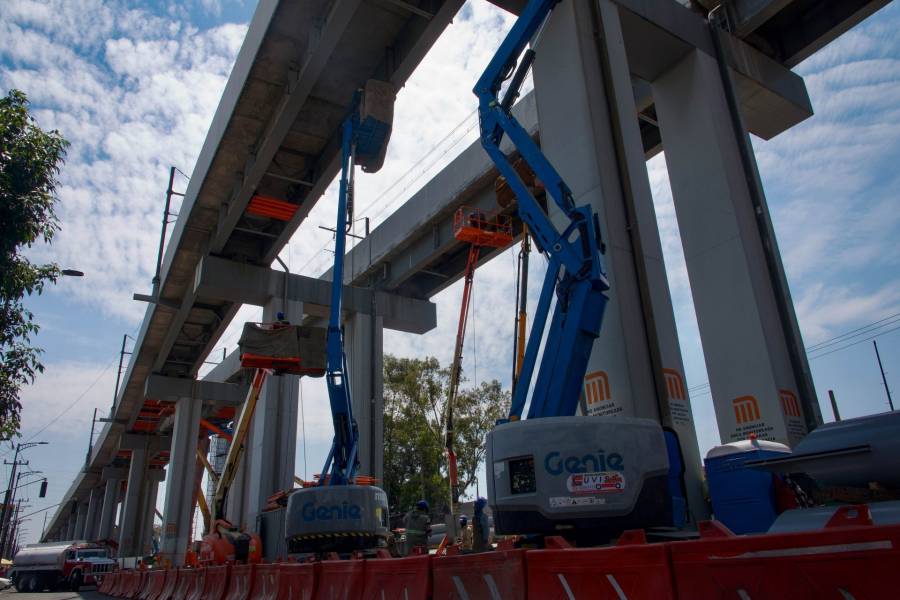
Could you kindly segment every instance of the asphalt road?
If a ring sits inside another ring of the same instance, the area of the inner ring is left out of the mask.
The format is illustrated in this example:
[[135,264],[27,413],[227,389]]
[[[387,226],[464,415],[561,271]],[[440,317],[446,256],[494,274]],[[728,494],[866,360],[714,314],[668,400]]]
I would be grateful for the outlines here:
[[81,599],[88,600],[106,600],[108,597],[95,591],[88,591],[88,588],[78,593],[69,591],[57,592],[27,593],[17,593],[13,588],[0,592],[0,599],[5,600],[77,600]]

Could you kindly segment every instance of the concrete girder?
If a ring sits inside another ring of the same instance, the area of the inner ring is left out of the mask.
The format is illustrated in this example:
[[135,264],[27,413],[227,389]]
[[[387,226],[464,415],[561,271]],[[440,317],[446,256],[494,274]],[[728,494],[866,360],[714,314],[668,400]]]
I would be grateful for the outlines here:
[[727,9],[727,17],[730,30],[742,37],[746,36],[748,41],[788,67],[793,67],[889,3],[889,0],[820,0],[816,2],[806,2],[795,0],[732,0],[722,3]]
[[248,390],[247,386],[242,385],[184,378],[168,377],[163,375],[153,374],[147,378],[145,388],[145,398],[174,403],[183,398],[191,398],[211,405],[235,407],[242,405],[246,397]]
[[[288,300],[302,302],[304,314],[320,317],[327,317],[330,304],[331,286],[330,281],[294,274],[286,275],[281,271],[236,262],[214,257],[206,257],[198,267],[195,290],[204,296],[226,298],[236,302],[264,306],[270,299],[282,297],[286,276],[288,289]],[[432,302],[357,287],[345,286],[341,305],[347,312],[371,314],[374,305],[375,313],[383,318],[385,327],[411,333],[422,334],[436,327],[436,307]]]
[[172,439],[170,435],[123,434],[120,438],[119,449],[135,451],[139,450],[148,452],[151,454],[163,451],[168,451],[170,447]]
[[[623,38],[632,76],[650,83],[671,68],[690,52],[697,49],[711,56],[716,55],[706,21],[697,13],[676,2],[663,0],[614,0],[619,9]],[[814,113],[802,79],[781,64],[736,36],[726,35],[723,40],[728,63],[734,71],[741,107],[744,113],[748,130],[763,139],[769,139],[806,119]],[[517,13],[524,4],[514,0],[497,0],[495,4]],[[645,98],[637,97],[636,103],[640,110],[650,107]]]
[[288,82],[286,92],[266,127],[265,133],[250,157],[240,182],[222,214],[210,245],[211,253],[220,253],[270,165],[272,160],[292,126],[313,89],[329,58],[336,48],[362,0],[336,0],[321,23],[303,57],[300,70],[289,75],[294,79]]

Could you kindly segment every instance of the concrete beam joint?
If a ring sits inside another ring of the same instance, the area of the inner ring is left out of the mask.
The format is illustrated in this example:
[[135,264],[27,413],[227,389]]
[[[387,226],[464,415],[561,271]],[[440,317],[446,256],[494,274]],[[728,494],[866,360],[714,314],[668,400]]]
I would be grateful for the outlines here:
[[152,373],[146,380],[145,389],[145,398],[174,403],[183,398],[189,398],[218,405],[237,406],[243,403],[247,392],[247,387],[242,385],[198,380],[194,379],[171,377]]
[[171,443],[171,435],[150,435],[129,433],[121,435],[119,449],[122,450],[146,450],[152,453],[169,450]]
[[[194,287],[195,293],[199,296],[263,306],[272,298],[282,297],[285,275],[283,271],[236,262],[210,256],[203,259],[197,268]],[[436,327],[436,305],[428,301],[348,285],[344,286],[343,307],[347,312],[371,314],[373,307],[373,293],[375,314],[382,317],[386,328],[412,333],[422,334]],[[330,303],[331,281],[294,274],[287,276],[288,300],[302,302],[304,313],[314,316],[326,317]]]

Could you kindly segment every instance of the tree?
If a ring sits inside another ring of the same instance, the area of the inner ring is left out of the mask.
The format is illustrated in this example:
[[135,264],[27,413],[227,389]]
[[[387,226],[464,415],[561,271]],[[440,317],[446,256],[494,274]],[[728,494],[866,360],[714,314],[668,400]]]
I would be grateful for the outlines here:
[[[388,494],[391,513],[405,512],[423,497],[436,509],[449,503],[449,483],[444,445],[443,425],[449,380],[449,368],[443,368],[435,358],[409,359],[384,355],[384,488]],[[460,489],[464,490],[473,485],[485,453],[484,438],[497,419],[507,415],[511,395],[495,380],[460,392],[455,403],[455,450],[457,454]]]
[[55,213],[57,176],[63,163],[68,142],[57,131],[45,132],[38,127],[28,109],[28,100],[22,92],[13,89],[6,97],[0,98],[0,359],[0,439],[7,439],[19,433],[21,407],[19,397],[22,386],[32,383],[36,375],[44,369],[39,359],[42,350],[32,345],[30,338],[40,330],[33,314],[23,305],[23,298],[34,293],[41,293],[46,282],[55,282],[61,271],[56,264],[34,264],[21,253],[40,240],[49,244],[59,227]]

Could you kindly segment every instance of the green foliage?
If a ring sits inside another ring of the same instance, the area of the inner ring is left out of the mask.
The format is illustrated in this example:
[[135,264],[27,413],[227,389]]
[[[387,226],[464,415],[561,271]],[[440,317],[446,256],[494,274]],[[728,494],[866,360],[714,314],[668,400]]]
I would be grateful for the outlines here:
[[[405,512],[421,499],[426,499],[435,513],[449,503],[450,496],[443,428],[449,383],[449,368],[442,368],[436,358],[410,359],[384,355],[384,489],[388,494],[391,513]],[[460,490],[465,490],[474,484],[479,465],[484,461],[484,438],[497,419],[507,415],[511,393],[502,389],[500,383],[495,380],[482,383],[479,387],[461,391],[454,404],[455,451],[457,455]]]
[[57,131],[45,132],[38,127],[28,112],[28,100],[22,92],[13,89],[6,97],[0,98],[0,360],[0,440],[18,435],[20,408],[19,395],[22,386],[33,382],[35,375],[44,370],[39,358],[41,350],[31,345],[31,337],[40,330],[33,315],[21,302],[26,295],[41,293],[47,281],[55,282],[60,273],[56,264],[35,265],[21,253],[38,241],[49,243],[60,226],[54,212],[56,179],[63,161],[68,144]]

